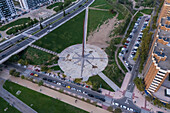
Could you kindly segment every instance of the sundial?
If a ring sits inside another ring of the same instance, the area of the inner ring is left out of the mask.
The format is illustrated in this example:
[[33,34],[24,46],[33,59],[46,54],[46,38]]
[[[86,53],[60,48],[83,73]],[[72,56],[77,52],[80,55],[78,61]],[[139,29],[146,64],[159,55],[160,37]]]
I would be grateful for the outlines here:
[[[104,70],[108,63],[108,58],[106,53],[105,52],[105,51],[98,47],[93,45],[86,44],[87,30],[87,21],[85,21],[84,24],[84,33],[83,40],[82,44],[79,44],[73,45],[69,47],[62,51],[59,55],[59,59],[58,64],[62,70],[63,70],[66,75],[71,77],[72,78],[81,78],[84,80],[82,81],[87,81],[90,76],[96,75],[102,71]],[[88,17],[86,14],[85,18],[87,19]]]

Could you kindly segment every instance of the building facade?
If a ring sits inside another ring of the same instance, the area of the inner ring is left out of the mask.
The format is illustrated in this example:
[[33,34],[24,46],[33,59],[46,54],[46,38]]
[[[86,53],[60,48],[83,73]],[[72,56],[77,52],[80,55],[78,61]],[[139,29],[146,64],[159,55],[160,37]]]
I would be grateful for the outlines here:
[[41,5],[49,2],[52,0],[19,0],[21,8],[22,8],[26,10],[33,9],[37,7],[37,6],[41,6]]
[[159,18],[157,23],[158,25],[157,29],[155,33],[153,42],[151,47],[146,65],[145,65],[143,73],[145,78],[144,77],[145,87],[146,85],[145,89],[149,92],[152,93],[157,92],[165,80],[166,78],[170,76],[170,0],[165,0],[165,1],[162,7]]
[[4,19],[8,18],[12,16],[15,16],[16,14],[16,10],[12,0],[0,0],[0,19],[2,20],[6,20]]

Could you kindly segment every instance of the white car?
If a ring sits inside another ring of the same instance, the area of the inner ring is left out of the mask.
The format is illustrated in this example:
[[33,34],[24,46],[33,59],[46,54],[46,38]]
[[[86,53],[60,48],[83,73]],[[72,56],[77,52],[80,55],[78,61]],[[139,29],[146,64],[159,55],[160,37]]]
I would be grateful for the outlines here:
[[117,106],[119,106],[119,104],[117,103],[114,104]]
[[73,86],[71,89],[72,90],[76,90]]
[[61,85],[61,83],[59,82],[57,82],[57,85]]
[[124,106],[122,107],[125,109],[128,107]]
[[124,106],[120,105],[121,108]]
[[132,107],[131,109],[130,107],[130,111],[133,111]]
[[127,110],[130,110],[128,107]]
[[131,38],[127,38],[127,41],[131,41]]

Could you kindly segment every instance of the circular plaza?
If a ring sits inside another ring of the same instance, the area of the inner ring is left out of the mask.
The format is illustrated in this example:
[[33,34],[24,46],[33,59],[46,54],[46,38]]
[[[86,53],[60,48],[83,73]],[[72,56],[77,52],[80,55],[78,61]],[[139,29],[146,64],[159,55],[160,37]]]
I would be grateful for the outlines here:
[[69,47],[62,51],[59,55],[59,59],[58,64],[62,70],[63,70],[66,75],[72,78],[83,78],[83,81],[87,81],[90,76],[96,75],[100,72],[104,70],[108,63],[108,58],[106,53],[100,48],[96,46],[87,44],[83,53],[82,44],[78,44]]

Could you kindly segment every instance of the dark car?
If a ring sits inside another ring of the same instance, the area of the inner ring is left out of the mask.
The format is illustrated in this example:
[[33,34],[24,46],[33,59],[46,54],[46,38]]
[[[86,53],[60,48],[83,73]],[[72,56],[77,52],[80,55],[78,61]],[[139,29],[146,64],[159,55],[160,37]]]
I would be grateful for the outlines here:
[[95,97],[91,94],[88,94],[88,96],[93,97]]
[[52,82],[52,80],[50,79],[47,80],[50,82]]
[[103,98],[98,98],[102,101],[105,102],[105,99]]
[[64,87],[66,87],[66,85],[64,84],[60,84]]
[[47,78],[43,78],[43,80],[47,80]]

